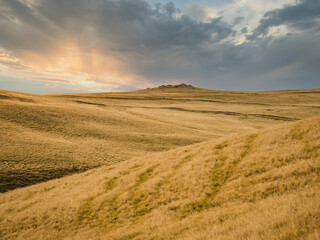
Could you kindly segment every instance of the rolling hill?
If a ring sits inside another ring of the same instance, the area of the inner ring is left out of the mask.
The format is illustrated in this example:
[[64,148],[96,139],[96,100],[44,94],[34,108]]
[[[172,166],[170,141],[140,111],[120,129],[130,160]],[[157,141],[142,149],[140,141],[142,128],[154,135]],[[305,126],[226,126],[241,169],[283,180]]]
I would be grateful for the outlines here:
[[258,129],[262,129],[276,125],[316,116],[320,113],[320,89],[310,90],[284,91],[272,92],[227,92],[196,88],[191,86],[166,86],[157,88],[124,93],[68,94],[60,95],[36,95],[0,90],[0,192],[3,192],[102,166],[110,166],[116,163],[135,157],[155,152],[161,152],[209,140],[222,138],[231,134],[247,132]]
[[177,148],[162,153],[152,153],[71,176],[0,194],[0,238],[5,239],[166,239],[319,239],[320,221],[320,117],[316,117],[292,123],[285,123],[260,130],[251,130],[244,134],[234,134],[216,139]]

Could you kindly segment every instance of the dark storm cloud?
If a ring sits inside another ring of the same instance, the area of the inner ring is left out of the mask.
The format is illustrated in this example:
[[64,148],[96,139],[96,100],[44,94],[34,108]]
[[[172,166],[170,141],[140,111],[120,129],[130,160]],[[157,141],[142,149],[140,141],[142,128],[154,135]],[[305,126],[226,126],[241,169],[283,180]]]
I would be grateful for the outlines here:
[[239,17],[236,17],[233,21],[232,25],[236,25],[240,23],[244,20],[245,20],[245,17],[241,16],[237,16]]
[[112,43],[117,43],[127,48],[131,48],[135,50],[144,49],[156,50],[161,49],[166,49],[177,46],[191,47],[213,42],[219,41],[229,36],[233,32],[230,26],[220,18],[213,19],[208,23],[197,22],[185,15],[177,17],[176,14],[181,11],[175,7],[173,3],[169,3],[164,5],[158,4],[153,8],[144,1],[105,1],[99,7],[99,12],[96,19],[96,26],[98,30],[98,34],[105,38],[112,39]]
[[[53,37],[60,34],[75,34],[81,38],[81,34],[90,29],[94,42],[96,37],[101,37],[103,41],[111,43],[111,45],[120,45],[119,48],[126,48],[130,47],[135,48],[169,48],[173,46],[195,46],[201,44],[219,41],[229,36],[232,32],[231,26],[224,22],[222,17],[213,19],[208,23],[196,22],[185,15],[177,17],[175,15],[181,11],[176,8],[172,2],[165,4],[157,4],[153,6],[143,0],[132,1],[126,0],[121,0],[117,1],[109,0],[86,1],[82,0],[46,0],[40,1],[40,5],[28,6],[16,0],[2,0],[1,9],[5,12],[7,16],[12,17],[11,21],[1,21],[0,29],[2,33],[0,43],[13,49],[23,47],[32,48],[32,44],[35,49],[41,46],[41,42],[46,42],[50,39],[43,39],[46,37]],[[16,23],[13,18],[19,19],[20,23]]]
[[287,25],[293,28],[301,29],[303,30],[307,28],[312,28],[319,25],[320,11],[320,0],[299,0],[296,5],[289,5],[284,7],[280,9],[277,9],[267,12],[261,20],[259,25],[253,32],[253,34],[247,36],[248,40],[253,40],[258,37],[263,36],[267,34],[270,27],[283,25]]
[[244,34],[246,34],[248,32],[248,28],[246,27],[245,27],[241,29],[241,33]]
[[[135,67],[146,77],[156,82],[171,79],[192,84],[195,82],[204,87],[219,89],[256,90],[267,90],[300,88],[314,87],[320,87],[320,49],[319,45],[320,39],[318,32],[315,33],[309,32],[299,34],[295,34],[291,36],[285,36],[277,38],[269,37],[236,45],[230,42],[215,44],[209,48],[182,49],[178,49],[169,53],[153,54],[147,57],[152,62],[140,61],[135,61]],[[292,78],[292,84],[289,83]]]

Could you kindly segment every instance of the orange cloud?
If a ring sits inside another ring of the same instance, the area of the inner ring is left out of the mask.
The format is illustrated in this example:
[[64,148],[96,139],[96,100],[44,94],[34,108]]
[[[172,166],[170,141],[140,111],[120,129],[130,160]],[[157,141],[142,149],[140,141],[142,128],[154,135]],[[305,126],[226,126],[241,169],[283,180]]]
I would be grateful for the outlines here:
[[[134,75],[126,61],[126,57],[114,51],[104,52],[103,53],[96,49],[81,49],[78,44],[72,42],[68,43],[60,43],[56,46],[45,54],[41,54],[34,52],[25,50],[19,51],[19,56],[15,57],[9,52],[2,49],[0,55],[0,59],[3,66],[5,62],[10,76],[16,76],[28,72],[28,74],[37,78],[42,77],[68,80],[72,83],[82,81],[105,83],[120,85],[129,85],[137,79],[142,79],[142,76]],[[24,68],[18,67],[19,66],[24,66]]]

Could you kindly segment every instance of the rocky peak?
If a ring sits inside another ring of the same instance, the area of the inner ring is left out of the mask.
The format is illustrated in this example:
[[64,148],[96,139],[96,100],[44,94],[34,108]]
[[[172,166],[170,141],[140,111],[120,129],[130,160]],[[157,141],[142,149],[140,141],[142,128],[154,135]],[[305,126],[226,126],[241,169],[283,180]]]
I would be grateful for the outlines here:
[[175,85],[169,85],[171,84],[167,85],[162,85],[158,87],[160,88],[195,88],[191,85],[189,85],[182,83],[181,84]]

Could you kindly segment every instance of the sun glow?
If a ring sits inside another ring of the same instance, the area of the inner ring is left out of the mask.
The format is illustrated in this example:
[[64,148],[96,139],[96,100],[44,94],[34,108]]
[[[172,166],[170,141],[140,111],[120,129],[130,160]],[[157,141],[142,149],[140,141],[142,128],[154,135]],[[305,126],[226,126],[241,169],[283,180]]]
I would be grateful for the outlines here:
[[64,44],[64,47],[57,47],[55,51],[51,51],[46,54],[41,55],[33,52],[24,50],[18,56],[14,56],[8,51],[2,48],[0,50],[0,70],[2,74],[11,77],[17,77],[32,80],[37,80],[56,83],[62,82],[73,85],[79,84],[88,88],[88,91],[101,91],[105,89],[113,90],[122,85],[128,85],[141,77],[126,72],[125,59],[118,53],[110,51],[109,54],[102,53],[95,49],[89,49],[83,50],[75,44]]

